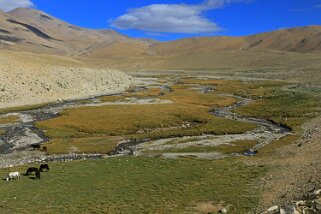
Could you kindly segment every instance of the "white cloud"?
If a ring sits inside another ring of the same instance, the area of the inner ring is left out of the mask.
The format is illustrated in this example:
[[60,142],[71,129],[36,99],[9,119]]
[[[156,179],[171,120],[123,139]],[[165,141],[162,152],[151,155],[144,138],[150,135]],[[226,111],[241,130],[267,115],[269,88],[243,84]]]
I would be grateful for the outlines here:
[[147,6],[128,10],[127,13],[119,17],[111,22],[112,26],[121,29],[135,29],[150,32],[179,33],[188,33],[192,34],[197,33],[204,33],[215,32],[220,30],[219,26],[202,15],[204,11],[212,10],[237,1],[242,1],[240,0],[207,0],[202,3],[196,5],[182,4],[154,4]]
[[321,4],[317,5],[315,5],[315,8],[321,8]]
[[8,11],[12,10],[16,8],[23,7],[30,7],[34,6],[34,5],[31,0],[0,0],[0,9],[7,12]]

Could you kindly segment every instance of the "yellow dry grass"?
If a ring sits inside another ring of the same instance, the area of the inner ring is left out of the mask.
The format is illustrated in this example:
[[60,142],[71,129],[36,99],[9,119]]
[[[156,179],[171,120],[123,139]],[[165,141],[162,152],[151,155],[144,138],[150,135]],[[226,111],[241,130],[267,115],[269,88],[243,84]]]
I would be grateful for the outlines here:
[[177,85],[172,87],[173,92],[169,92],[164,95],[166,96],[162,96],[162,99],[168,99],[173,101],[177,103],[188,104],[198,105],[210,107],[223,107],[231,105],[237,102],[236,98],[226,96],[222,96],[218,94],[214,93],[203,93],[194,89],[192,89],[190,85],[182,84],[184,85]]
[[[87,107],[65,110],[60,117],[51,120],[39,122],[35,125],[40,128],[46,130],[45,134],[53,140],[46,145],[49,153],[64,153],[72,151],[77,152],[97,152],[108,153],[116,147],[116,143],[118,138],[137,139],[144,139],[148,138],[155,139],[171,137],[189,136],[207,134],[217,134],[240,133],[253,129],[255,125],[216,117],[208,113],[210,108],[200,105],[180,104],[175,103],[171,104],[147,105],[120,105],[92,107]],[[190,127],[182,126],[187,123],[191,123]]]
[[122,96],[105,96],[98,98],[103,102],[114,102],[120,100],[124,99],[123,98]]
[[134,93],[127,93],[126,92],[125,97],[156,97],[160,95],[161,91],[161,89],[159,88],[149,88],[146,90],[141,91]]
[[[201,125],[208,125],[209,123],[213,123],[212,131],[230,132],[228,130],[235,132],[240,132],[244,131],[244,128],[233,125],[233,127],[228,127],[223,123],[229,121],[208,114],[209,108],[206,107],[182,104],[167,104],[165,105],[151,105],[129,106],[123,105],[92,107],[85,107],[74,109],[65,110],[60,117],[50,120],[37,123],[37,126],[46,130],[47,130],[46,134],[53,137],[65,136],[86,136],[89,134],[103,134],[113,136],[133,135],[142,129],[147,129],[168,128],[174,126],[178,126],[185,122]],[[254,127],[251,125],[245,125],[246,129]],[[227,124],[233,123],[237,124],[237,122],[232,121]]]
[[0,124],[5,124],[18,122],[19,120],[20,119],[16,116],[12,115],[13,116],[0,117]]
[[195,91],[175,91],[174,93],[170,93],[164,96],[164,98],[168,98],[178,103],[184,103],[189,104],[206,106],[211,107],[223,107],[231,105],[237,102],[238,101],[234,98],[230,97],[224,97],[219,95],[213,94],[203,94],[199,92]]

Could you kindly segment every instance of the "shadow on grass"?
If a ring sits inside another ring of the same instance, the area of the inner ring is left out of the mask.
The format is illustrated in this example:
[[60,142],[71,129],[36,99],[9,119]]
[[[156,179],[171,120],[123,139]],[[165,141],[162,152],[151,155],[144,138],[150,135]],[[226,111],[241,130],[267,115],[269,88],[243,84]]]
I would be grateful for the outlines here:
[[36,177],[29,177],[29,179],[34,180],[41,180]]

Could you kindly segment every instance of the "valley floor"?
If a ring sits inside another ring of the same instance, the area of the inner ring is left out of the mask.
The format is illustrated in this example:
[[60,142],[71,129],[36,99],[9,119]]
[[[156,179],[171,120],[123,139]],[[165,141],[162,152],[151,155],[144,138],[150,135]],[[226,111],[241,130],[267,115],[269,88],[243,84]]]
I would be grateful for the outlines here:
[[[301,199],[304,195],[321,187],[319,175],[321,165],[318,156],[321,150],[320,143],[320,96],[315,87],[282,81],[244,79],[240,80],[164,75],[150,78],[143,78],[143,84],[129,89],[123,94],[69,102],[41,107],[37,109],[17,111],[3,114],[0,120],[0,138],[3,144],[2,151],[2,168],[11,164],[15,166],[0,170],[0,174],[3,178],[10,170],[24,172],[28,166],[37,166],[40,161],[55,160],[63,163],[50,163],[52,170],[48,173],[42,173],[42,181],[36,181],[24,176],[18,181],[0,183],[1,209],[9,213],[20,212],[24,213],[37,212],[42,206],[41,213],[77,213],[81,212],[108,213],[215,213],[226,207],[230,213],[258,213],[272,205],[287,206],[294,200]],[[30,138],[37,136],[40,151],[31,150]],[[45,186],[48,191],[37,191],[33,194],[39,186]],[[96,158],[100,160],[70,161],[68,160]],[[26,208],[26,204],[34,204]]]

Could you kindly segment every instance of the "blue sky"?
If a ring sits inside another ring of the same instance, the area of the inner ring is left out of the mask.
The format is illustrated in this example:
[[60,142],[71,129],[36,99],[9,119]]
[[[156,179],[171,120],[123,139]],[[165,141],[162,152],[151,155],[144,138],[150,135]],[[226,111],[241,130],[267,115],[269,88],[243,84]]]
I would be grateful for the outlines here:
[[166,0],[140,0],[140,1],[128,0],[114,1],[102,0],[0,0],[0,8],[7,10],[20,6],[29,7],[32,3],[35,8],[43,11],[63,20],[76,25],[89,28],[112,28],[131,37],[149,37],[161,40],[171,40],[185,37],[198,36],[218,35],[239,36],[252,34],[285,28],[310,25],[321,25],[321,0]]

